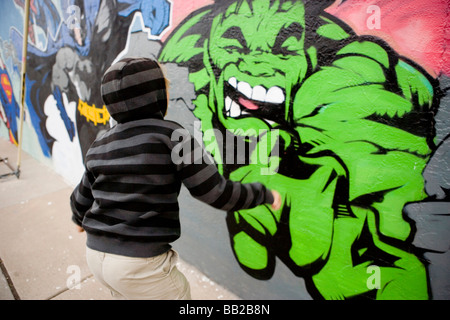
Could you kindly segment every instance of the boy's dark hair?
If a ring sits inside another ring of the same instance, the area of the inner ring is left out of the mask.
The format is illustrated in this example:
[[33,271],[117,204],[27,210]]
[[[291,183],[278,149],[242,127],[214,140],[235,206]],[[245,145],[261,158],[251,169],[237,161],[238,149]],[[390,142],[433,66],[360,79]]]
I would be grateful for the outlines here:
[[157,61],[147,58],[124,58],[119,61],[108,68],[103,77],[101,85],[101,94],[106,107],[111,117],[119,123],[147,118],[163,118],[167,110],[167,91],[165,78],[160,66]]

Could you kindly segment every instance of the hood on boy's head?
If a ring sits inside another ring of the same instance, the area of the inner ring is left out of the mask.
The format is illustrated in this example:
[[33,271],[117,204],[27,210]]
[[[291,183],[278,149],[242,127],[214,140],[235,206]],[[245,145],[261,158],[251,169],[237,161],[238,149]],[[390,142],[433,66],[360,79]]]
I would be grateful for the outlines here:
[[159,65],[156,61],[146,58],[124,58],[108,68],[103,77],[101,85],[101,94],[106,107],[109,113],[113,119],[120,123],[147,118],[163,118],[167,109],[167,105],[166,82],[162,71]]

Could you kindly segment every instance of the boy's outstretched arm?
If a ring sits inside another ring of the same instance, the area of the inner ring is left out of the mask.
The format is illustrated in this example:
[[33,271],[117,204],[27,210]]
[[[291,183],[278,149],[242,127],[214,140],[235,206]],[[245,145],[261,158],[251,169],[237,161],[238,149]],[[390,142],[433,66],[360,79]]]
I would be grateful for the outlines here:
[[205,151],[193,137],[186,133],[182,142],[183,146],[183,156],[180,160],[177,167],[180,178],[191,194],[197,199],[221,210],[230,211],[252,208],[264,204],[271,204],[273,209],[279,208],[281,204],[281,197],[279,193],[268,189],[261,183],[242,183],[224,178],[218,171],[216,166],[204,157]]

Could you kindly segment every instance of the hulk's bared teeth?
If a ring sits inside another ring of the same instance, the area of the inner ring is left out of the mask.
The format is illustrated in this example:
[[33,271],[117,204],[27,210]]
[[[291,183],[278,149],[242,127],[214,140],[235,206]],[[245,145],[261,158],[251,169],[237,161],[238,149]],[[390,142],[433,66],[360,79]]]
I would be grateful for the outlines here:
[[237,86],[237,91],[238,91],[242,94],[249,99],[251,99],[252,95],[253,89],[247,82],[239,82]]
[[225,100],[225,105],[226,115],[229,117],[235,118],[241,116],[241,107],[234,101],[229,97],[227,96]]
[[239,105],[233,101],[232,102],[230,110],[230,117],[234,117],[233,118],[241,116],[241,109]]
[[266,95],[265,102],[269,103],[280,104],[284,102],[285,101],[285,97],[284,93],[282,89],[276,86],[275,86],[273,87],[272,87],[268,90]]
[[265,101],[267,93],[266,89],[262,86],[258,85],[253,88],[251,99],[253,100],[260,101]]
[[283,90],[279,86],[274,86],[268,89],[268,90],[264,87],[260,85],[253,87],[248,83],[244,81],[237,81],[236,77],[231,77],[227,82],[240,93],[247,98],[256,101],[268,103],[280,104],[285,102],[285,95]]

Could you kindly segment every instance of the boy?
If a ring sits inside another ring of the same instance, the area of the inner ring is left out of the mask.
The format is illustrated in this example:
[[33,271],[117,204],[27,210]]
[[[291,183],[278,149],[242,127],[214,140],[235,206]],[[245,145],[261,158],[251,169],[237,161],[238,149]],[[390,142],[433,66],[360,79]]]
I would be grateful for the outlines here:
[[[72,219],[78,226],[79,231],[87,231],[87,263],[95,277],[110,290],[113,296],[120,299],[190,299],[190,289],[186,277],[176,269],[177,254],[169,244],[180,237],[179,208],[177,199],[182,182],[194,197],[216,208],[229,211],[250,208],[267,203],[275,210],[280,209],[281,199],[278,193],[267,189],[260,183],[244,184],[227,180],[219,174],[215,165],[193,159],[201,147],[182,127],[175,122],[164,120],[168,103],[166,81],[158,62],[145,58],[125,58],[108,68],[102,80],[101,91],[103,100],[111,116],[118,123],[94,142],[87,153],[85,162],[86,170],[81,181],[69,198],[73,214]],[[174,150],[183,150],[182,161],[173,161]],[[183,139],[172,139],[180,136],[180,132],[184,132]]]

